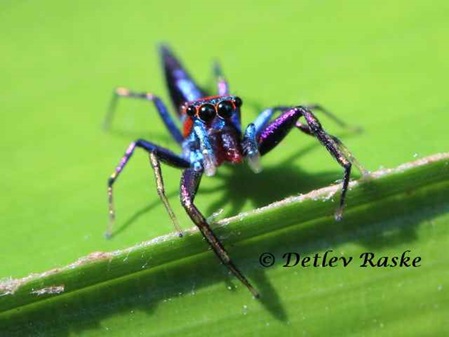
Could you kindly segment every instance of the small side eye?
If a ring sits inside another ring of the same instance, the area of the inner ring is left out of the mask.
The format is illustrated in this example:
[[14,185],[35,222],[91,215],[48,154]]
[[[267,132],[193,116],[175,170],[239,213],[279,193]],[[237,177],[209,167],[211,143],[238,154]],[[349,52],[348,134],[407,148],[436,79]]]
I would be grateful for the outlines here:
[[239,97],[235,96],[233,99],[233,101],[235,105],[237,108],[241,106],[243,103],[241,99]]
[[218,113],[219,116],[226,119],[227,118],[229,118],[232,114],[232,112],[234,108],[231,102],[229,101],[223,101],[219,103],[217,107]]
[[187,107],[186,110],[186,114],[189,116],[193,117],[196,113],[196,108],[193,106],[191,105]]
[[203,104],[199,109],[198,117],[202,120],[206,122],[208,122],[212,120],[215,116],[216,115],[216,111],[214,106],[210,104]]

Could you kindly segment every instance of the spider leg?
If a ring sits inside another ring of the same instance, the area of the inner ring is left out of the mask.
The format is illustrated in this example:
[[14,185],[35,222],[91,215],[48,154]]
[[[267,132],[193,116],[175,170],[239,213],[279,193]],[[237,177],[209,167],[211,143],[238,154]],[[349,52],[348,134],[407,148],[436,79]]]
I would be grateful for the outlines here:
[[206,219],[194,204],[194,199],[203,173],[196,171],[192,168],[189,168],[183,171],[181,181],[181,191],[180,195],[182,204],[190,218],[196,225],[218,258],[249,290],[253,295],[255,297],[259,297],[259,293],[257,291],[235,265],[229,256],[225,248],[211,229]]
[[160,98],[156,96],[151,93],[141,92],[135,92],[123,87],[119,87],[114,90],[107,113],[105,117],[103,125],[104,129],[108,129],[112,121],[117,104],[120,97],[143,99],[152,102],[156,108],[166,127],[168,129],[175,141],[181,144],[183,140],[183,136],[173,120],[166,106]]
[[162,174],[161,169],[160,162],[157,156],[154,152],[150,152],[149,156],[150,158],[150,163],[153,169],[155,177],[156,182],[157,192],[167,211],[177,231],[178,231],[179,237],[183,237],[182,230],[174,213],[166,196],[165,192],[165,188]]
[[346,129],[351,128],[348,124],[338,117],[336,115],[319,104],[308,104],[303,107],[309,110],[314,111],[316,110],[319,111],[326,116],[332,120],[341,127]]
[[298,121],[295,126],[302,132],[310,136],[314,136],[313,135],[312,131],[311,131],[309,126]]
[[158,193],[166,208],[177,230],[180,231],[176,219],[165,195],[163,182],[159,162],[160,161],[177,168],[186,168],[190,166],[190,163],[169,150],[144,140],[140,139],[129,145],[124,155],[108,180],[108,194],[109,216],[109,224],[106,232],[106,236],[111,237],[112,229],[115,219],[115,212],[113,194],[113,186],[134,152],[135,148],[142,148],[150,154],[150,162],[154,170],[154,171]]
[[208,96],[207,92],[201,89],[175,55],[168,45],[161,44],[159,47],[159,51],[164,71],[165,78],[171,100],[175,109],[179,109],[176,112],[180,115],[179,107],[186,102],[196,100],[202,97]]
[[[295,126],[305,133],[315,136],[318,140],[328,151],[344,170],[343,180],[339,206],[335,213],[335,220],[341,220],[343,211],[345,204],[345,200],[349,182],[352,165],[353,161],[364,175],[364,169],[358,163],[349,151],[338,138],[327,133],[322,127],[319,121],[311,111],[304,107],[299,106],[290,109],[286,111],[261,130],[257,137],[259,151],[261,155],[266,154],[279,144],[290,131]],[[299,117],[304,117],[306,121],[307,125],[297,124]]]
[[[269,123],[275,114],[276,112],[280,111],[281,113],[286,111],[292,108],[292,106],[274,106],[276,107],[271,107],[264,110],[258,115],[256,119],[253,123],[256,129],[256,134],[260,134],[260,133]],[[303,107],[308,110],[315,110],[319,111],[323,114],[329,118],[341,127],[347,129],[352,129],[358,132],[359,128],[354,128],[350,126],[345,122],[336,116],[336,115],[319,104],[310,104]]]
[[221,96],[225,95],[229,95],[229,85],[226,79],[223,74],[220,64],[216,61],[213,66],[213,71],[217,81],[217,94]]
[[258,136],[267,126],[273,117],[276,112],[279,111],[284,112],[292,108],[291,106],[277,106],[275,107],[271,107],[264,110],[259,114],[253,122],[255,129],[255,134]]
[[258,138],[261,132],[266,128],[269,123],[271,119],[277,111],[285,112],[287,110],[291,109],[291,107],[283,106],[278,106],[265,109],[259,114],[254,122],[249,124],[245,130],[243,137],[242,142],[243,153],[249,165],[253,172],[258,173],[262,171],[262,167],[260,163],[260,156]]
[[[342,143],[340,139],[334,136],[330,135],[336,143],[337,143],[341,150],[341,151],[345,153],[345,154],[352,164],[356,166],[363,176],[365,176],[369,175],[369,171],[364,168],[360,163],[352,154],[348,148]],[[296,122],[296,127],[302,132],[308,135],[313,136],[313,134],[309,126],[300,122]]]

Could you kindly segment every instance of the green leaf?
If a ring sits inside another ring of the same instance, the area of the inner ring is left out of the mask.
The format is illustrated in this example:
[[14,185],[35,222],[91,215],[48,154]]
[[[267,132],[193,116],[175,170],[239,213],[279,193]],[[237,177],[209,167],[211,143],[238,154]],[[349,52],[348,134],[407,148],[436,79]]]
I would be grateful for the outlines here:
[[[387,3],[323,1],[245,1],[227,5],[211,1],[180,2],[158,1],[4,1],[0,2],[0,108],[0,149],[3,161],[0,170],[0,279],[10,285],[32,273],[39,275],[90,256],[74,270],[71,281],[48,283],[50,292],[64,290],[61,296],[39,295],[44,286],[31,276],[36,288],[1,297],[1,335],[52,335],[195,335],[380,335],[447,335],[447,294],[448,198],[444,183],[429,182],[428,192],[415,178],[407,182],[408,196],[399,198],[394,186],[355,188],[350,192],[344,222],[332,221],[333,203],[324,201],[323,218],[315,211],[319,203],[308,201],[299,217],[287,206],[282,222],[274,212],[254,217],[254,225],[235,223],[217,229],[235,262],[265,296],[256,302],[214,257],[198,234],[156,245],[148,255],[158,254],[159,261],[147,260],[139,267],[160,266],[112,280],[117,275],[128,275],[131,261],[114,260],[109,269],[80,277],[78,271],[97,261],[101,266],[103,252],[123,251],[145,240],[166,235],[174,230],[156,192],[147,156],[137,152],[116,187],[117,224],[112,241],[103,239],[107,221],[106,181],[129,143],[141,137],[179,152],[152,107],[142,102],[121,100],[111,132],[105,134],[100,127],[113,87],[122,86],[153,92],[169,103],[155,46],[162,41],[170,44],[198,82],[212,87],[211,64],[219,59],[232,88],[244,101],[243,122],[248,125],[264,107],[282,104],[320,103],[349,124],[364,128],[362,133],[345,132],[324,116],[318,115],[326,130],[342,139],[364,166],[373,171],[447,151],[448,107],[447,82],[449,51],[447,45],[449,8],[447,1],[417,2],[394,0]],[[293,131],[279,146],[262,160],[264,171],[256,176],[246,167],[221,167],[215,178],[204,178],[195,202],[206,217],[223,208],[223,219],[261,208],[278,201],[322,188],[342,178],[341,169],[314,139]],[[388,257],[408,250],[422,257],[422,267],[415,269],[364,269],[351,265],[346,268],[258,268],[258,255],[266,251],[281,257],[287,250],[312,256],[330,249],[355,258],[365,250]],[[163,167],[167,193],[184,230],[193,226],[179,203],[179,171]],[[373,201],[374,210],[362,208],[366,197]],[[98,286],[98,280],[112,279]]]
[[[375,308],[386,298],[395,302],[396,311],[388,311],[388,333],[394,333],[395,326],[414,318],[417,312],[408,310],[404,314],[400,297],[411,288],[420,287],[420,297],[433,304],[427,309],[443,321],[449,312],[440,308],[449,298],[443,290],[448,286],[447,263],[442,251],[428,247],[435,239],[435,231],[440,232],[442,241],[446,240],[447,229],[438,222],[441,213],[447,212],[447,197],[449,193],[449,153],[433,156],[400,166],[393,170],[381,170],[352,183],[348,201],[350,207],[343,222],[335,224],[332,216],[339,193],[339,186],[335,185],[281,201],[222,221],[216,231],[232,248],[233,253],[244,269],[254,280],[262,295],[260,300],[252,300],[246,288],[217,271],[197,230],[191,229],[183,241],[172,234],[122,250],[106,253],[94,253],[67,266],[21,279],[12,279],[0,283],[1,330],[24,335],[34,331],[64,334],[67,329],[79,329],[125,310],[134,313],[134,308],[150,308],[159,302],[176,301],[175,311],[191,304],[192,299],[196,298],[203,311],[214,310],[217,298],[223,304],[233,305],[237,302],[243,303],[241,314],[218,312],[214,320],[196,327],[199,333],[210,331],[222,320],[232,320],[234,327],[244,331],[248,325],[247,320],[263,319],[266,325],[299,324],[304,313],[303,305],[326,305],[323,310],[339,306],[341,292],[350,292],[352,296],[344,306],[355,318],[360,299],[368,302],[379,317],[371,322],[352,322],[351,331],[361,333],[386,326],[387,314]],[[181,318],[176,327],[164,326],[161,330],[151,329],[153,334],[173,333],[179,329],[185,333],[192,328],[190,319]],[[272,254],[274,265],[263,269],[258,257],[267,253]],[[425,331],[435,335],[441,334],[444,329],[442,325],[427,326]],[[330,288],[322,288],[319,281],[323,276],[335,282]],[[322,311],[310,310],[311,320],[319,321]],[[354,260],[345,267],[339,258],[343,256]],[[297,254],[303,259],[299,264],[294,255],[290,261],[284,254]],[[50,313],[62,311],[63,324]],[[219,280],[219,276],[235,285],[226,287]],[[195,294],[204,290],[214,301]],[[417,332],[415,325],[411,330],[403,329],[402,333]],[[354,247],[352,242],[355,236],[361,247]],[[116,327],[116,331],[126,332],[126,326]],[[334,265],[329,265],[330,256],[335,256]],[[245,318],[250,310],[254,318]],[[332,332],[324,328],[315,332]],[[392,288],[403,288],[398,294]],[[407,256],[402,265],[400,256]],[[145,317],[135,318],[144,322]],[[324,256],[328,254],[327,266]],[[393,255],[398,261],[393,264]]]

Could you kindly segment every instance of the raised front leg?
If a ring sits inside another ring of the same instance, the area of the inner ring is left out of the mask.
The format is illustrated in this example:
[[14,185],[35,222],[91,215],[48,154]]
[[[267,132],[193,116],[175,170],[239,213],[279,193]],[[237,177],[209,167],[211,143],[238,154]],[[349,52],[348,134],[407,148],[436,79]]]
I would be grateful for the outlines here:
[[[291,108],[283,113],[258,133],[256,138],[260,155],[266,154],[278,145],[290,131],[294,126],[306,133],[315,136],[319,141],[329,152],[332,156],[343,168],[344,172],[339,206],[335,213],[335,220],[341,220],[343,211],[345,204],[345,200],[351,173],[352,162],[357,163],[357,167],[361,170],[362,174],[366,172],[355,160],[353,156],[340,140],[334,136],[328,134],[322,127],[319,121],[309,109],[300,106]],[[306,125],[297,122],[300,117],[304,117],[306,121]]]
[[[355,165],[360,172],[361,172],[362,176],[366,176],[369,175],[369,171],[364,168],[352,154],[348,148],[341,142],[341,140],[334,136],[330,135],[337,144],[338,144],[341,151],[343,152],[353,165]],[[301,131],[306,134],[310,136],[314,136],[309,126],[306,124],[300,123],[299,120],[296,124],[296,127]]]
[[[271,107],[264,110],[258,115],[256,119],[253,123],[255,127],[255,131],[258,136],[262,130],[267,126],[275,115],[277,111],[282,113],[293,108],[292,106],[277,106],[275,107]],[[312,111],[316,110],[320,112],[329,118],[341,127],[348,129],[352,128],[345,122],[339,118],[332,112],[326,109],[322,105],[316,104],[311,104],[302,107]]]
[[196,225],[216,255],[225,266],[247,287],[254,297],[258,297],[260,295],[256,290],[234,264],[222,244],[211,229],[205,218],[195,205],[194,200],[202,176],[202,172],[198,172],[191,168],[190,168],[183,171],[181,182],[181,202],[187,213],[191,219]]
[[121,97],[131,98],[142,99],[152,102],[157,110],[165,125],[171,134],[174,140],[180,144],[183,142],[183,137],[180,131],[173,120],[167,108],[161,99],[151,93],[143,92],[135,92],[123,87],[119,87],[114,90],[108,110],[103,124],[105,129],[108,129],[112,121],[114,113],[115,112],[118,100]]
[[107,237],[111,237],[113,225],[115,220],[115,212],[113,196],[113,185],[125,167],[137,147],[142,148],[150,154],[150,163],[154,170],[158,193],[166,208],[170,216],[175,227],[180,234],[180,228],[172,210],[165,195],[163,181],[159,164],[159,160],[171,166],[179,168],[186,168],[190,166],[190,163],[167,149],[161,147],[141,139],[131,143],[113,173],[108,180],[108,194],[109,216],[109,223],[106,235]]

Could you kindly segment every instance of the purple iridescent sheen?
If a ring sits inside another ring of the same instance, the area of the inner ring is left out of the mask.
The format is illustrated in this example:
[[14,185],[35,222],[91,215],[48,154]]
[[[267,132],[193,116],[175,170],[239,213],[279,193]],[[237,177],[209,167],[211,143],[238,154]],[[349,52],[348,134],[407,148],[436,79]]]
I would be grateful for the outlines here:
[[272,149],[281,141],[282,141],[287,134],[295,124],[301,115],[300,114],[297,108],[292,108],[282,114],[274,120],[262,131],[258,137],[259,149],[260,154],[263,155],[268,152]]

